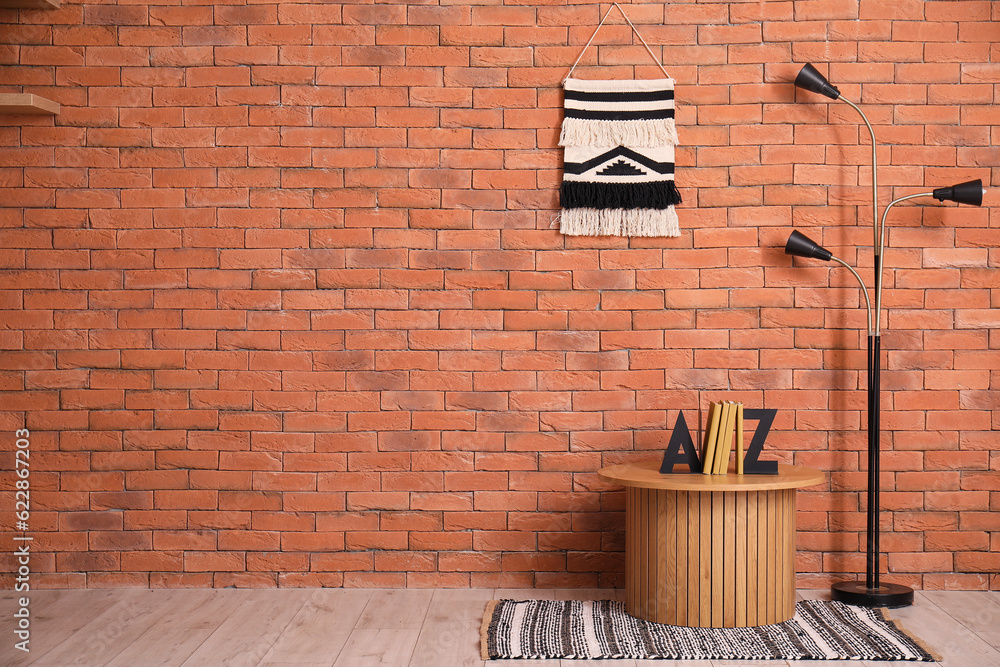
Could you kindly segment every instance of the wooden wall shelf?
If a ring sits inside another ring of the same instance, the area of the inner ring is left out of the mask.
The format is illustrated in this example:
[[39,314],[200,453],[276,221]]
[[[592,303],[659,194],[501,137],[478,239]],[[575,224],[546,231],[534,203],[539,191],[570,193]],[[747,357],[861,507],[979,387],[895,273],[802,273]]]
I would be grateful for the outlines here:
[[17,8],[40,9],[58,9],[61,5],[61,0],[0,0],[0,7],[5,8]]
[[21,114],[44,115],[57,115],[61,109],[59,103],[37,95],[25,93],[0,93],[0,114]]

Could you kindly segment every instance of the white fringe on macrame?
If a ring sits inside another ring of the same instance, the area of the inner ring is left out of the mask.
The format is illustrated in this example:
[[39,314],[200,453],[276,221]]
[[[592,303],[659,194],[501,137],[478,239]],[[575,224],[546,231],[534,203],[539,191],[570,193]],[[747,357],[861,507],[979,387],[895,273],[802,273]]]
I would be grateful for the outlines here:
[[678,237],[680,233],[678,217],[674,207],[664,209],[609,209],[581,208],[563,209],[559,220],[561,233],[568,235],[595,236]]
[[561,147],[572,146],[611,147],[621,146],[638,147],[661,147],[665,145],[677,145],[678,139],[674,119],[612,121],[570,118],[566,118],[563,123],[559,143]]

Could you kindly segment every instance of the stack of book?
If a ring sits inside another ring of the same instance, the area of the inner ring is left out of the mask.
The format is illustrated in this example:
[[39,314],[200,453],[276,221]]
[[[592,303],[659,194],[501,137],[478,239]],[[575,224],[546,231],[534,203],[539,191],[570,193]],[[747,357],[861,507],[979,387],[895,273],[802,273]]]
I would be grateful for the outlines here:
[[735,433],[736,447],[736,474],[743,474],[744,431],[743,426],[744,408],[743,404],[730,401],[710,404],[705,443],[702,458],[702,473],[707,474],[728,474],[729,458],[733,451],[733,439]]

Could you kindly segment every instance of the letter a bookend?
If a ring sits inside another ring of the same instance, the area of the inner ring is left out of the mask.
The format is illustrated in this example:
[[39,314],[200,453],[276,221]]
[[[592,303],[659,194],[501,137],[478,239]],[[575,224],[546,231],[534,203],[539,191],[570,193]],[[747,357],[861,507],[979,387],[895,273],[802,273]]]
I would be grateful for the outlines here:
[[688,463],[690,473],[701,473],[702,465],[682,412],[680,411],[661,464],[659,472],[663,474],[669,474],[673,472],[673,466],[677,463]]

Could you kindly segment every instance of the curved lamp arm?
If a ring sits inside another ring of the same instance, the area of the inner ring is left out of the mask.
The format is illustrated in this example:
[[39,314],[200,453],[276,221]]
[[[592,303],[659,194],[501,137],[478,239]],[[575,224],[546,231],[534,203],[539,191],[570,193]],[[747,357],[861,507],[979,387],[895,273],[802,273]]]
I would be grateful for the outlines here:
[[878,332],[873,330],[872,325],[872,307],[867,288],[858,272],[851,266],[843,260],[835,256],[831,256],[830,259],[839,263],[846,268],[852,273],[859,283],[866,302],[867,310],[868,335],[878,335]]
[[926,192],[906,196],[896,199],[889,203],[884,210],[882,215],[879,233],[877,240],[877,255],[880,259],[875,269],[876,273],[876,304],[875,308],[876,326],[876,331],[880,331],[882,295],[883,279],[882,281],[883,267],[882,259],[884,250],[884,231],[888,213],[891,208],[898,203],[911,199],[922,197],[933,196],[933,192]]
[[880,329],[880,324],[882,285],[882,272],[883,264],[882,259],[884,248],[884,233],[888,212],[894,205],[911,199],[923,197],[933,197],[941,201],[952,201],[962,204],[981,206],[983,197],[986,192],[982,185],[981,178],[947,187],[941,188],[928,192],[913,194],[898,198],[890,202],[885,209],[882,216],[879,235],[877,239],[877,250],[875,271],[876,289],[876,335]]
[[[860,107],[841,95],[837,98],[844,102],[857,111],[862,118],[869,131],[871,136],[872,154],[872,196],[873,200],[872,204],[873,208],[873,248],[877,245],[879,236],[881,232],[879,228],[879,219],[877,197],[877,145],[874,131],[870,123]],[[878,256],[881,257],[881,251]],[[877,281],[876,285],[880,285]]]
[[868,290],[859,273],[851,266],[843,260],[835,256],[828,250],[797,230],[793,230],[785,246],[784,252],[789,255],[806,258],[827,261],[833,260],[845,267],[854,275],[858,282],[864,295],[867,308],[868,336],[879,335],[872,329],[872,308]]
[[[834,100],[840,100],[852,107],[862,118],[871,136],[872,166],[872,199],[873,249],[876,253],[874,258],[875,270],[875,290],[880,294],[882,266],[881,253],[879,246],[879,239],[882,233],[879,225],[877,171],[877,142],[873,128],[863,111],[859,106],[843,96],[838,89],[829,82],[811,63],[807,63],[800,71],[795,80],[795,86],[827,97]],[[877,315],[880,301],[877,297],[876,302],[876,322],[874,333],[878,334],[880,326],[880,319]],[[870,322],[868,331],[873,332]],[[865,290],[866,300],[868,297],[867,290]]]

